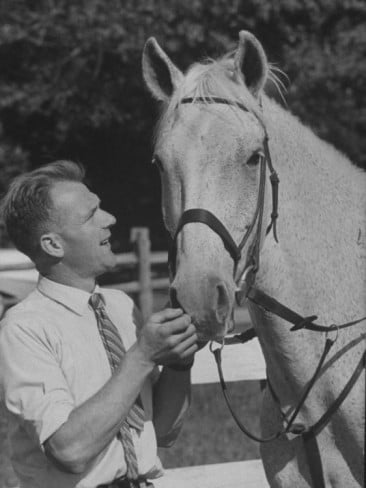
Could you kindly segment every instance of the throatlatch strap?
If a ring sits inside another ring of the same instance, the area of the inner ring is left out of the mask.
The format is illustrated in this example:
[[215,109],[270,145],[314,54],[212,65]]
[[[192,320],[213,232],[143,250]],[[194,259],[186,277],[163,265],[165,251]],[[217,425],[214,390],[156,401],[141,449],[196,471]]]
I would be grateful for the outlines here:
[[268,136],[266,132],[266,137],[264,142],[264,146],[266,159],[270,172],[270,180],[272,188],[272,206],[271,221],[265,233],[268,234],[272,228],[273,230],[273,235],[276,242],[278,243],[277,229],[278,209],[278,196],[279,178],[277,172],[274,170],[269,149],[268,142]]

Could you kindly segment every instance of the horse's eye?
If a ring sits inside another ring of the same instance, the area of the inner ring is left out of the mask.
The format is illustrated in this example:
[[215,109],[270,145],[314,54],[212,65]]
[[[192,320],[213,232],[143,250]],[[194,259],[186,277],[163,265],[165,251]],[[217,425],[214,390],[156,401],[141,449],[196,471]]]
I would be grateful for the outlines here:
[[164,170],[160,159],[155,155],[154,155],[152,159],[152,164],[156,165],[158,167],[159,171],[163,172]]
[[256,152],[248,159],[247,164],[248,166],[252,166],[253,167],[258,165],[261,161],[264,156],[265,155],[261,152]]

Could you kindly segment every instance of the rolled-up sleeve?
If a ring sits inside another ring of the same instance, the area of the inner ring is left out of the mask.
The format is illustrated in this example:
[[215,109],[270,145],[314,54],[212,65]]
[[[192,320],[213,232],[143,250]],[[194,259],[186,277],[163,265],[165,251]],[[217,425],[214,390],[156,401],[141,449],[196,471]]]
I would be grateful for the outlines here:
[[30,436],[41,446],[68,418],[75,406],[72,395],[67,384],[57,357],[57,345],[51,343],[41,327],[29,327],[25,324],[11,323],[4,322],[0,331],[0,374],[2,398],[8,410],[19,419]]

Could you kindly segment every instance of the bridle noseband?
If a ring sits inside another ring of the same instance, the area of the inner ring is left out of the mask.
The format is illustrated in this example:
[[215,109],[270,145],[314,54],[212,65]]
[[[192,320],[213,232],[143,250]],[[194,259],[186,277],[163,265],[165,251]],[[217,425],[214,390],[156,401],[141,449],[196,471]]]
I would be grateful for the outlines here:
[[[221,239],[225,248],[229,253],[234,263],[234,279],[238,287],[241,287],[243,275],[247,276],[246,272],[250,269],[253,278],[259,267],[260,241],[264,208],[265,188],[266,166],[268,166],[270,173],[270,179],[272,187],[272,206],[271,221],[267,228],[267,234],[273,229],[274,238],[278,243],[276,225],[276,220],[278,216],[278,189],[279,179],[277,174],[273,167],[269,150],[268,141],[268,135],[265,127],[259,117],[254,114],[264,130],[265,135],[263,144],[264,148],[264,156],[261,157],[260,164],[260,178],[258,195],[256,208],[251,222],[239,244],[236,244],[230,233],[222,222],[212,213],[206,209],[196,208],[185,210],[179,220],[169,251],[169,265],[172,276],[176,274],[176,263],[177,239],[180,232],[185,225],[189,223],[203,223],[213,230]],[[181,100],[180,104],[201,103],[208,103],[223,104],[237,107],[246,112],[252,113],[243,104],[233,101],[217,97],[197,97],[195,98],[185,98]],[[257,222],[256,233],[243,270],[241,274],[237,276],[238,265],[242,256],[242,251],[246,244],[255,227]]]

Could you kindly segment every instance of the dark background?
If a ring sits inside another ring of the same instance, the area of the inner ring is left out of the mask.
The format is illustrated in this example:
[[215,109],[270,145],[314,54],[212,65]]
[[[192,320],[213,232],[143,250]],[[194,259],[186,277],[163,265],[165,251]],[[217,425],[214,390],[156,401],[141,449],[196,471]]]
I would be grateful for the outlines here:
[[[283,70],[289,78],[281,77],[287,87],[286,100],[288,107],[321,136],[343,151],[359,166],[366,168],[366,139],[364,135],[366,116],[365,90],[366,72],[366,2],[356,0],[212,0],[76,0],[0,0],[0,197],[15,174],[59,158],[75,159],[87,166],[90,183],[102,199],[103,207],[116,215],[119,222],[114,233],[114,249],[121,252],[129,248],[129,230],[131,226],[144,225],[150,227],[153,249],[165,248],[165,236],[160,215],[160,186],[156,170],[150,165],[152,132],[158,111],[142,83],[141,55],[147,37],[154,36],[176,64],[183,70],[193,62],[208,56],[217,57],[236,47],[239,29],[247,29],[254,33],[262,43],[270,61]],[[0,244],[8,245],[3,231]]]

